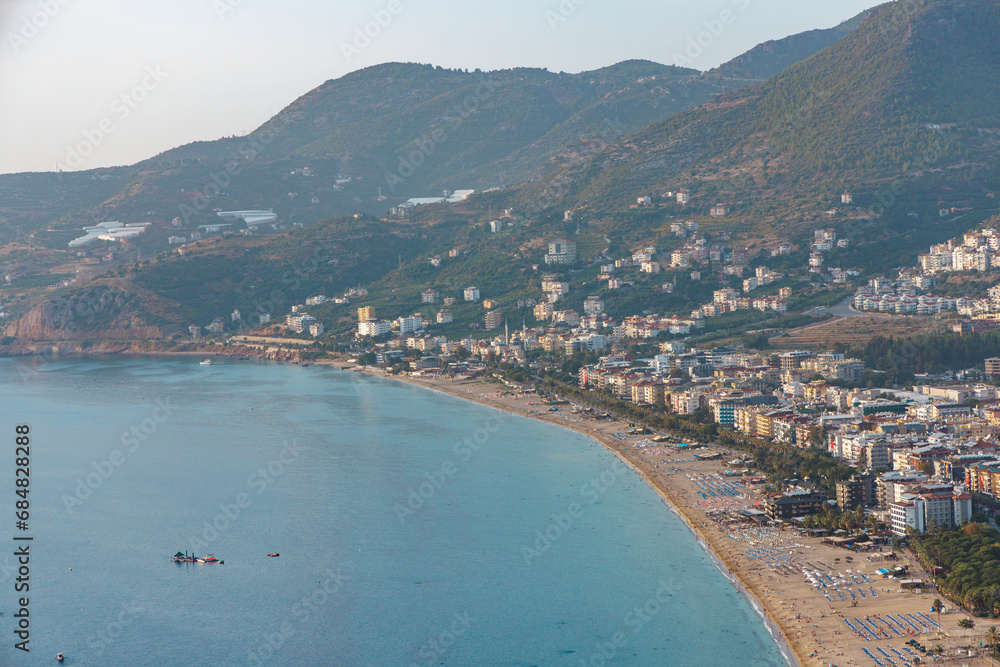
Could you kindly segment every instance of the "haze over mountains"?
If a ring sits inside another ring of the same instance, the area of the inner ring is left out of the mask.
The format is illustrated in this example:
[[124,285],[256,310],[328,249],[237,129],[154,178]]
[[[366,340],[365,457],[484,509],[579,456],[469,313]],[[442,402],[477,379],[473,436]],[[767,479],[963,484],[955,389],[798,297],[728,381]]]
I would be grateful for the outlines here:
[[[588,155],[636,131],[705,102],[724,91],[774,76],[782,67],[827,46],[853,27],[857,19],[828,30],[817,30],[764,44],[710,73],[642,61],[631,61],[576,75],[528,69],[487,72],[467,72],[424,65],[396,63],[371,67],[326,83],[301,97],[249,136],[191,143],[127,167],[49,175],[29,174],[0,176],[0,203],[9,203],[7,219],[27,233],[52,224],[55,229],[84,222],[152,215],[170,220],[177,214],[178,205],[200,191],[215,194],[212,175],[227,168],[240,170],[208,208],[273,208],[291,222],[307,223],[354,212],[381,214],[388,206],[377,199],[380,187],[392,204],[414,196],[434,196],[444,189],[513,186],[558,167],[559,152]],[[307,166],[320,176],[304,188],[288,178],[290,170]],[[353,176],[352,187],[337,191],[335,176],[343,173]],[[254,139],[272,137],[272,141],[261,147]],[[48,239],[56,247],[65,234]],[[301,196],[289,201],[289,191]]]
[[[840,26],[765,44],[709,73],[635,60],[575,76],[530,69],[483,73],[408,64],[380,65],[329,82],[300,98],[251,136],[189,144],[131,167],[76,174],[0,176],[0,211],[9,240],[16,226],[33,246],[61,250],[82,225],[101,219],[162,220],[144,239],[148,255],[166,249],[167,221],[178,215],[185,229],[214,220],[214,209],[273,208],[285,224],[304,223],[308,228],[283,235],[215,240],[182,258],[175,254],[96,280],[87,299],[111,299],[121,313],[101,320],[168,333],[184,322],[206,319],[235,307],[254,310],[265,300],[276,314],[311,293],[332,294],[361,282],[403,314],[428,284],[453,289],[476,282],[504,300],[531,293],[523,269],[541,257],[541,240],[554,234],[579,236],[583,258],[649,243],[667,251],[673,242],[666,222],[678,215],[706,215],[710,206],[725,201],[735,210],[725,228],[753,248],[778,238],[794,240],[822,224],[835,224],[860,243],[851,256],[877,262],[886,258],[863,244],[893,240],[894,259],[975,221],[943,222],[939,209],[991,211],[1000,170],[996,149],[1000,131],[1000,5],[986,0],[903,0],[878,7]],[[337,215],[382,212],[407,198],[463,188],[496,189],[457,207],[431,207],[406,220],[329,220]],[[83,336],[87,327],[59,318],[71,304],[39,306],[11,335],[52,338],[60,330]],[[318,248],[326,248],[327,264],[280,291],[279,300],[262,298],[282,282],[277,266],[297,266]],[[694,197],[688,209],[632,210],[637,199],[685,189]],[[481,231],[485,222],[509,207],[526,223],[499,239]],[[467,252],[436,273],[428,269],[427,259],[460,246]],[[681,312],[689,301],[671,296],[649,305]],[[858,206],[836,213],[843,191],[852,191]],[[331,307],[324,311],[331,323],[349,316]],[[563,222],[565,209],[577,210],[575,222]]]

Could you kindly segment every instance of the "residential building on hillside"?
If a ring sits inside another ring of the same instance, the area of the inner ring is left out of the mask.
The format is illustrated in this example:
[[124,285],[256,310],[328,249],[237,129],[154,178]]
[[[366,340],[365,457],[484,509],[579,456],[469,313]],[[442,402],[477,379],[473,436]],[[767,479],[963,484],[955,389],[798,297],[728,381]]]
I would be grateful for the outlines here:
[[575,242],[568,241],[564,239],[559,239],[548,243],[549,251],[545,258],[545,264],[557,264],[564,265],[573,264],[577,258],[577,246]]
[[[604,313],[605,309],[605,304],[602,298],[595,296],[591,296],[586,299],[583,306],[584,313],[587,315],[599,315]],[[1000,363],[1000,359],[998,359],[998,363]]]
[[375,337],[387,334],[391,332],[391,323],[385,320],[365,320],[358,323],[358,337]]
[[399,328],[399,333],[402,335],[410,334],[421,330],[424,328],[421,314],[419,313],[409,317],[402,317],[397,320]]
[[311,325],[317,322],[316,318],[305,313],[299,313],[287,315],[286,325],[295,332],[300,334],[308,331]]
[[538,304],[533,308],[533,314],[535,319],[539,321],[543,321],[551,319],[554,312],[554,307],[552,303],[547,302]]
[[490,330],[498,328],[503,324],[503,319],[502,312],[498,310],[487,312],[484,319],[485,323],[485,329]]

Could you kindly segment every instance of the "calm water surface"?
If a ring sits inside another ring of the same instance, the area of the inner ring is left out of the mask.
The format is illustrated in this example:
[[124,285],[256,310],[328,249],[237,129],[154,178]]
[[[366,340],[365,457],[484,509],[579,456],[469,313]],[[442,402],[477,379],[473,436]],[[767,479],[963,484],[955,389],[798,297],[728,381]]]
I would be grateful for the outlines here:
[[[9,454],[2,458],[0,557],[1,665],[50,664],[61,650],[70,665],[776,665],[785,663],[762,622],[650,488],[592,440],[565,430],[395,382],[324,368],[221,362],[206,368],[191,360],[64,360],[45,363],[0,359],[0,439]],[[14,426],[22,422],[31,425],[31,621],[31,654],[14,650]],[[168,557],[184,550],[215,554],[224,565],[173,564]]]

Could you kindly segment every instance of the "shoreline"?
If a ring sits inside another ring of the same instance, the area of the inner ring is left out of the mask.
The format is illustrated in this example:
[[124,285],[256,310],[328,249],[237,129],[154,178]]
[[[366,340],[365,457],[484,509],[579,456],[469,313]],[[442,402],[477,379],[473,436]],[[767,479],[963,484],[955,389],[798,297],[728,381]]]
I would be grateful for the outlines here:
[[[761,619],[767,630],[779,647],[790,667],[801,667],[801,660],[791,646],[781,626],[767,614],[764,604],[750,591],[736,573],[731,570],[710,545],[701,532],[656,483],[642,470],[629,461],[613,448],[609,448],[618,458],[626,463],[637,474],[659,495],[670,512],[676,516],[686,526],[697,542],[723,576],[735,586],[738,594],[745,598]],[[585,433],[594,440],[601,441]]]
[[[693,460],[687,452],[671,450],[651,442],[633,442],[623,422],[590,420],[564,411],[543,412],[541,403],[525,402],[535,394],[522,394],[505,385],[474,378],[458,378],[395,376],[340,360],[322,359],[299,362],[297,354],[284,351],[230,347],[213,350],[70,350],[64,356],[72,358],[105,357],[178,358],[208,355],[215,357],[247,357],[250,361],[322,366],[400,382],[575,431],[599,443],[632,468],[659,495],[667,508],[683,521],[712,562],[760,616],[786,661],[793,667],[828,667],[832,664],[862,666],[873,664],[866,648],[910,651],[902,642],[908,637],[942,644],[953,650],[970,644],[968,634],[947,632],[959,618],[971,618],[962,610],[950,604],[937,629],[915,617],[928,609],[932,600],[940,595],[932,585],[916,592],[883,587],[899,583],[878,578],[873,569],[881,566],[881,550],[866,560],[858,553],[825,544],[818,538],[800,536],[788,531],[718,522],[718,512],[731,510],[736,503],[747,507],[759,498],[759,491],[746,487],[736,499],[700,493],[706,478],[726,479],[725,448],[711,447],[724,454],[721,461]],[[858,617],[879,621],[888,614],[906,614],[925,627],[901,633],[863,639],[848,619],[864,624]],[[821,590],[814,581],[804,582],[811,570],[832,583]],[[896,564],[917,565],[905,552]],[[862,587],[857,575],[863,576],[872,596]],[[858,585],[859,601],[850,587]],[[852,599],[848,600],[839,588],[843,586]],[[871,573],[872,580],[862,573],[861,566]],[[828,593],[840,596],[840,602],[830,597]],[[28,355],[0,355],[8,358]],[[763,557],[758,549],[771,554]]]
[[[745,487],[738,498],[707,498],[696,483],[708,477],[726,479],[726,448],[709,446],[723,455],[721,461],[692,460],[686,452],[673,451],[651,443],[639,444],[630,436],[622,437],[627,426],[619,421],[593,421],[563,411],[545,412],[533,394],[523,395],[506,386],[477,379],[395,376],[341,362],[326,361],[322,365],[394,380],[575,431],[601,444],[638,473],[660,496],[667,508],[683,521],[708,556],[760,616],[788,663],[795,667],[827,667],[831,664],[865,666],[874,664],[866,650],[908,651],[905,641],[912,638],[954,649],[971,644],[969,636],[962,632],[949,632],[960,618],[971,618],[965,611],[950,603],[937,628],[915,615],[924,613],[940,593],[931,585],[917,591],[903,590],[897,581],[882,578],[874,571],[882,566],[882,550],[866,554],[823,543],[821,538],[801,536],[795,531],[716,522],[716,511],[733,503],[748,507],[761,498],[760,491]],[[854,627],[871,618],[880,623],[888,615],[908,615],[923,626],[918,632],[897,632],[891,627],[880,637],[863,638]],[[804,575],[810,571],[827,578],[831,585],[821,588]],[[908,565],[920,572],[920,567],[905,551],[893,565]],[[755,551],[771,551],[783,565]]]
[[780,625],[767,614],[764,604],[751,592],[737,574],[730,569],[710,545],[701,532],[653,480],[640,469],[612,448],[616,456],[630,466],[662,499],[670,512],[674,514],[688,529],[722,575],[736,587],[737,593],[746,599],[761,619],[767,630],[779,647],[790,667],[801,667],[802,663],[799,657],[793,649]]
[[[546,419],[539,415],[524,414],[500,403],[470,396],[456,391],[449,391],[447,386],[440,386],[451,381],[440,379],[431,380],[406,376],[392,376],[370,371],[362,367],[340,365],[336,362],[322,362],[318,365],[331,366],[346,372],[357,372],[373,377],[396,381],[503,411],[516,416],[527,418],[570,430],[590,438],[609,451],[627,465],[660,497],[666,508],[684,524],[702,549],[720,572],[736,589],[737,593],[746,599],[754,611],[760,618],[769,634],[778,646],[789,667],[802,667],[805,663],[790,641],[782,624],[768,613],[767,606],[752,590],[738,573],[738,568],[727,562],[723,555],[717,552],[707,535],[699,528],[692,517],[685,512],[686,507],[663,486],[659,484],[645,470],[592,428],[581,427],[570,423],[563,424],[551,419]],[[621,422],[603,422],[609,425]]]

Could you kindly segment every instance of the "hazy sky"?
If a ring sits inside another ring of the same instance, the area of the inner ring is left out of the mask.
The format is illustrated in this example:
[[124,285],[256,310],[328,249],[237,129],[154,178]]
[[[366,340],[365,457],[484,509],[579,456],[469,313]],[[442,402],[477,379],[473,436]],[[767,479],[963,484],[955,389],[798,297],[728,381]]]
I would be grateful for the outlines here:
[[[390,61],[422,62],[449,67],[494,69],[525,65],[575,73],[638,57],[672,65],[700,35],[704,50],[688,66],[709,69],[764,41],[815,28],[827,28],[880,3],[869,0],[840,0],[828,4],[795,0],[303,0],[0,0],[0,173],[54,170],[58,163],[83,169],[132,163],[184,143],[249,132],[300,95],[326,81],[362,67]],[[357,38],[366,27],[375,38]]]

